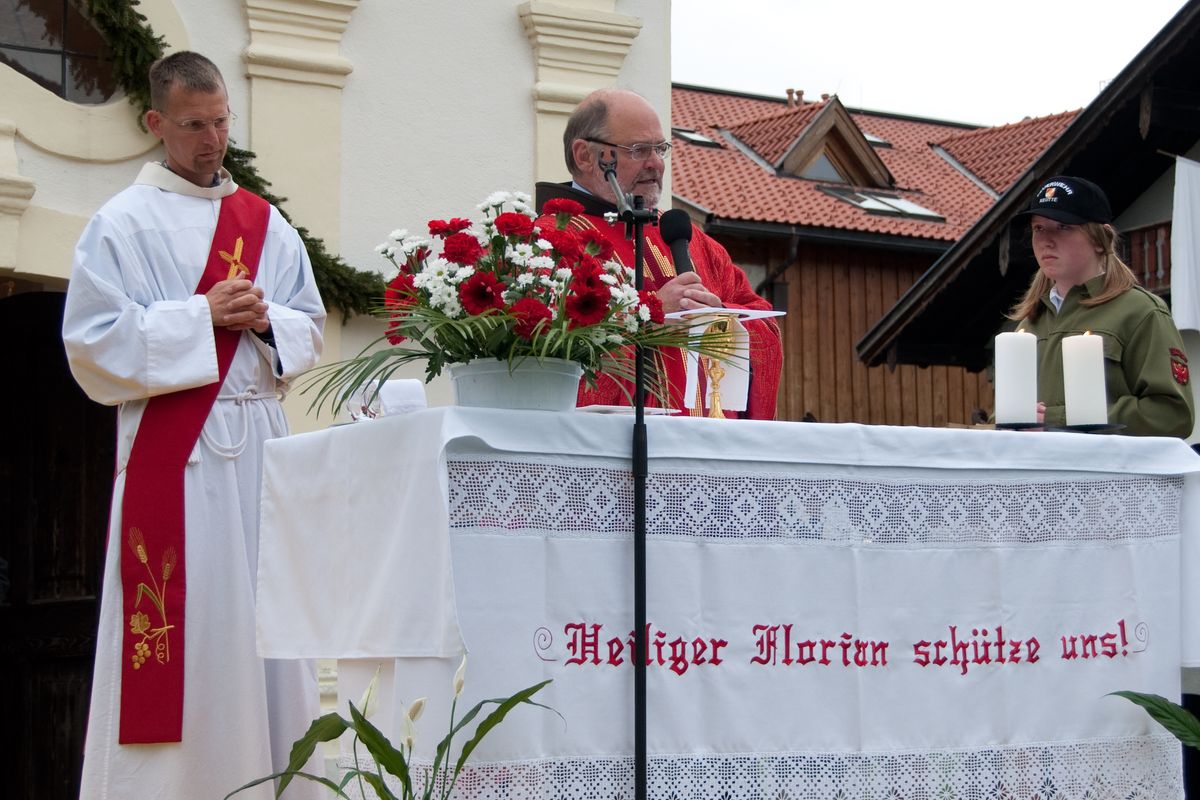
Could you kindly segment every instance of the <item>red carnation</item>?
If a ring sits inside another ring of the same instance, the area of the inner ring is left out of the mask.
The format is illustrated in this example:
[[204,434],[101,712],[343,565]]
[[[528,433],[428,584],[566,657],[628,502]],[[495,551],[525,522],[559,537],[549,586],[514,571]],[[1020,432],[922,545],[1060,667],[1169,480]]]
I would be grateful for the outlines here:
[[470,227],[471,223],[470,219],[458,218],[454,218],[448,221],[436,220],[431,220],[428,224],[429,230],[431,235],[444,238],[455,233],[462,231]]
[[411,306],[416,303],[417,297],[413,274],[406,272],[401,272],[388,283],[385,293],[385,306],[390,308]]
[[538,299],[531,297],[525,297],[516,301],[508,311],[516,318],[515,333],[526,340],[532,339],[538,326],[543,321],[549,322],[552,317],[551,311],[545,303]]
[[471,315],[479,315],[491,308],[503,308],[504,303],[501,295],[504,289],[503,284],[493,274],[484,272],[477,272],[461,284],[459,288],[459,299],[464,309]]
[[494,221],[497,231],[506,236],[529,236],[533,230],[533,220],[524,214],[513,212],[506,212],[497,216]]
[[592,229],[587,229],[580,232],[578,237],[581,242],[586,253],[595,257],[601,261],[605,261],[612,257],[613,251],[613,246],[610,240],[598,230]]
[[483,249],[475,237],[468,233],[459,232],[448,236],[445,240],[443,250],[443,256],[446,260],[463,265],[473,265],[483,253]]
[[551,230],[539,229],[541,236],[550,242],[559,259],[570,264],[576,263],[583,253],[579,240],[573,232],[566,230]]
[[[385,307],[393,309],[403,309],[415,305],[418,299],[412,274],[405,272],[401,272],[389,282],[386,288],[384,300]],[[395,346],[401,343],[407,338],[399,332],[404,318],[403,313],[396,313],[389,318],[389,326],[385,333],[387,340]]]
[[556,198],[547,201],[543,206],[542,211],[543,214],[556,214],[576,215],[584,213],[584,206],[578,202],[567,198]]
[[566,302],[566,312],[572,328],[589,326],[601,322],[608,313],[610,294],[606,287],[600,290],[592,289],[581,292],[572,292]]
[[643,290],[639,292],[639,300],[642,305],[648,307],[650,314],[650,322],[660,324],[665,321],[664,309],[661,300],[655,292]]

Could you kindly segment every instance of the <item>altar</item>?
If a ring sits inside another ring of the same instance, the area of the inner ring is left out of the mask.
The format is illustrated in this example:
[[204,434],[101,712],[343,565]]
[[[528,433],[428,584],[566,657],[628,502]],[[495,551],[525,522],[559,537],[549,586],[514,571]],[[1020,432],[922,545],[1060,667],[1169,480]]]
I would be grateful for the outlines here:
[[[1181,666],[1200,666],[1197,520],[1200,460],[1182,441],[1074,434],[933,429],[648,417],[650,466],[647,490],[649,796],[653,798],[1026,797],[1182,797],[1179,746],[1137,707],[1108,693],[1125,688],[1179,698]],[[439,408],[274,440],[265,451],[258,605],[259,653],[272,658],[338,658],[341,712],[382,663],[385,710],[375,721],[392,734],[411,700],[428,696],[415,754],[427,758],[448,727],[453,676],[465,650],[469,666],[459,709],[553,678],[536,699],[557,711],[518,707],[475,753],[458,784],[458,796],[470,798],[633,797],[632,480],[629,471],[631,416]]]

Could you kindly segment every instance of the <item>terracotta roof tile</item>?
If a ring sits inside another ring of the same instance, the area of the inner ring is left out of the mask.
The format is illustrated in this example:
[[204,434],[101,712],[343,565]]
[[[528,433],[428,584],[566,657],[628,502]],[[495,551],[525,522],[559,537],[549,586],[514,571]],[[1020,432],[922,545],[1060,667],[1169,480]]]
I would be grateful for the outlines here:
[[805,128],[824,105],[823,103],[807,103],[794,108],[789,108],[755,119],[731,125],[726,130],[753,150],[769,163],[777,164],[796,141]]
[[[794,142],[817,103],[789,109],[785,102],[678,86],[672,91],[672,126],[699,131],[720,144],[720,148],[697,145],[676,137],[672,160],[673,192],[723,219],[788,224],[946,241],[956,241],[993,203],[989,195],[934,150],[930,142],[956,142],[965,133],[962,125],[864,112],[850,112],[860,129],[890,143],[875,150],[896,180],[894,193],[945,217],[945,222],[868,213],[823,191],[822,187],[841,187],[845,185],[775,175],[729,144],[718,129],[736,129],[768,151],[758,153],[768,159],[782,141]],[[786,129],[786,122],[797,126],[793,132]]]
[[1013,124],[956,134],[937,143],[964,167],[999,193],[1006,191],[1028,167],[1069,125],[1080,113],[1076,110],[1039,118],[1027,119]]

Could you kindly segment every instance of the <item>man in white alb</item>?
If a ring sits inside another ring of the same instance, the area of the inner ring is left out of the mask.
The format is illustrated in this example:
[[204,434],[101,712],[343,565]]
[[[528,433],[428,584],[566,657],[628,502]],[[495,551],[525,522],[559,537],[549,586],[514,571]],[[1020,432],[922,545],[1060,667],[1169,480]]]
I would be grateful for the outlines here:
[[[288,432],[280,401],[288,381],[318,362],[325,313],[302,241],[274,207],[236,186],[222,167],[232,116],[223,77],[212,62],[194,52],[178,52],[153,64],[147,128],[163,141],[166,158],[145,166],[133,184],[106,203],[89,222],[76,248],[62,331],[72,372],[86,393],[97,402],[119,406],[118,454],[81,794],[81,798],[216,798],[285,766],[290,744],[319,712],[315,672],[307,662],[269,662],[256,656],[254,594],[257,563],[259,482],[263,441]],[[315,783],[294,782],[284,797],[318,796]],[[239,797],[273,797],[269,783]]]

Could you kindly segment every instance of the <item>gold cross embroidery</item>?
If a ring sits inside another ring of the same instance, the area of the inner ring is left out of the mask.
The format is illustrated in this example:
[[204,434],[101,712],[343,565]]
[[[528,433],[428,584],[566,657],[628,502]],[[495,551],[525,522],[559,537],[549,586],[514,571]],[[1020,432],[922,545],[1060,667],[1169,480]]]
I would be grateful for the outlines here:
[[239,236],[236,240],[233,255],[223,251],[218,251],[219,256],[230,265],[227,279],[231,280],[244,278],[249,276],[249,270],[247,266],[242,263],[241,258],[243,247],[243,238]]

